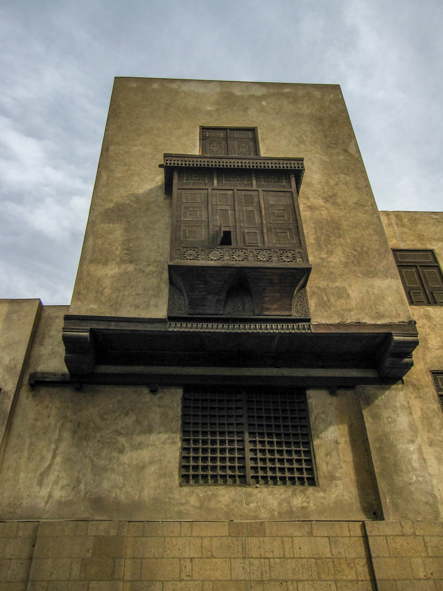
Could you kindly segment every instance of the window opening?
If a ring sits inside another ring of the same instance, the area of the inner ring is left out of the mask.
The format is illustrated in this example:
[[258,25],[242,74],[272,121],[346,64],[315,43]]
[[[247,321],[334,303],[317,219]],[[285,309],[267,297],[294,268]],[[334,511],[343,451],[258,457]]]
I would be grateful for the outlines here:
[[273,390],[213,389],[189,388],[184,390],[182,415],[181,484],[186,485],[291,485],[314,486],[316,482],[314,461],[305,391]]
[[222,245],[226,246],[227,245],[232,245],[232,238],[231,231],[224,230],[221,237],[219,244],[219,245],[223,246]]
[[432,250],[394,250],[394,256],[407,298],[409,303],[413,305],[443,305],[443,277],[437,260]]

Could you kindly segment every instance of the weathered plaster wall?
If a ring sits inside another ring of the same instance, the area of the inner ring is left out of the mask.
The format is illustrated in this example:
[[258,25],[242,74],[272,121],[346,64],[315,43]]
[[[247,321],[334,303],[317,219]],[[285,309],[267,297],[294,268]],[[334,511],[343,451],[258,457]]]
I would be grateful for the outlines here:
[[[0,519],[182,519],[186,520],[229,519],[372,519],[379,514],[359,406],[352,391],[344,390],[332,397],[326,390],[308,390],[311,424],[319,481],[319,487],[179,487],[181,389],[165,388],[153,395],[147,387],[86,386],[81,392],[69,387],[31,387],[25,382],[20,392],[0,478]],[[31,371],[63,371],[63,348],[60,336],[66,307],[44,307],[26,375]]]
[[41,303],[38,299],[23,300],[0,300],[0,376],[0,464],[5,448],[17,390],[21,384],[23,365],[31,346],[34,329],[38,321]]
[[[404,382],[390,388],[361,388],[362,401],[372,453],[386,519],[414,519],[443,520],[443,415],[430,372],[434,370],[443,370],[443,306],[411,306],[411,312],[417,323],[420,344],[414,353],[414,367],[405,377]],[[439,262],[443,263],[443,213],[419,212],[381,212],[391,248],[416,249],[433,249]]]
[[410,317],[386,239],[339,86],[152,79],[117,78],[114,87],[82,255],[71,307],[71,313],[147,317],[165,317],[167,307],[170,212],[170,197],[164,195],[163,174],[159,166],[165,152],[198,154],[199,150],[199,126],[258,126],[262,156],[305,157],[306,172],[300,196],[300,205],[309,254],[313,269],[308,288],[313,322],[351,322],[375,323],[409,321]]

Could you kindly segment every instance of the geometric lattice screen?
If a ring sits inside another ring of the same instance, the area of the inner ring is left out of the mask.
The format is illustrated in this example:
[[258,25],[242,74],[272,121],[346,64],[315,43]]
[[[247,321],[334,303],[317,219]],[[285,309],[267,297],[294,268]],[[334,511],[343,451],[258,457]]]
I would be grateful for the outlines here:
[[305,392],[283,389],[257,389],[251,390],[224,388],[215,389],[187,388],[183,393],[182,418],[181,482],[184,485],[292,485],[315,486],[316,479],[308,412]]

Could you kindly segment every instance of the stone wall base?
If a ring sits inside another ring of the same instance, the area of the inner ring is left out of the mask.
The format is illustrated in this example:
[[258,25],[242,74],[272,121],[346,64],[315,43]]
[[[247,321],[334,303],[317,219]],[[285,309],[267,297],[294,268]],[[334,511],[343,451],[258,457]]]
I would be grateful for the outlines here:
[[443,591],[443,523],[423,522],[236,522],[232,521],[212,522],[43,521],[39,522],[0,522],[0,590],[5,591],[278,591]]

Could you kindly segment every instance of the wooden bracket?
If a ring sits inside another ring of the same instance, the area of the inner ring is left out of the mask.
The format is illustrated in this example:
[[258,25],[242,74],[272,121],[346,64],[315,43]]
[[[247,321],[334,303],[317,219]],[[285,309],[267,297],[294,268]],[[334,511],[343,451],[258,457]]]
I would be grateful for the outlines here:
[[71,376],[76,375],[82,375],[92,372],[95,366],[96,360],[96,350],[94,337],[91,329],[86,327],[83,329],[71,329],[65,327],[62,334],[62,338],[65,346],[65,362]]

